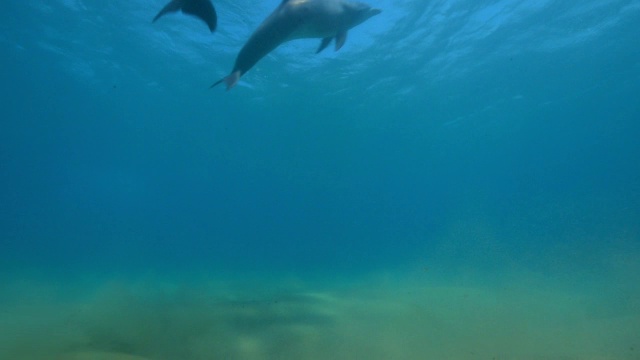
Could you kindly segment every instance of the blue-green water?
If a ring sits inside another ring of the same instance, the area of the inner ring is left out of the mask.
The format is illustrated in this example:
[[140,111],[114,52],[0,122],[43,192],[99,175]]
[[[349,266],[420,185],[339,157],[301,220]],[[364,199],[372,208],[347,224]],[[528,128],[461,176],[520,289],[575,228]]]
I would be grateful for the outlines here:
[[211,35],[204,24],[182,14],[170,15],[151,25],[151,19],[164,4],[162,0],[6,0],[0,19],[0,358],[23,359],[594,359],[640,359],[640,0],[576,1],[369,0],[384,12],[351,30],[344,48],[315,55],[319,40],[297,40],[283,45],[260,62],[230,91],[208,87],[231,70],[235,56],[249,35],[280,1],[218,0],[219,30]]

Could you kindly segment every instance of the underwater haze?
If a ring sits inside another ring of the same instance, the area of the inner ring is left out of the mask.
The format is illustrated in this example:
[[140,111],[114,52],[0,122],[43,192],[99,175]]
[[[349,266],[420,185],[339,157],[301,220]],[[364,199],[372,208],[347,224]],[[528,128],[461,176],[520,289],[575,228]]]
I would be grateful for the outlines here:
[[172,13],[151,24],[165,0],[4,0],[0,26],[0,359],[39,360],[367,359],[640,360],[640,0],[366,0],[383,12],[350,30],[344,48],[315,54],[321,39],[302,39],[285,43],[263,59],[230,91],[210,85],[228,74],[243,43],[280,1],[214,0],[219,20],[215,34],[195,17]]

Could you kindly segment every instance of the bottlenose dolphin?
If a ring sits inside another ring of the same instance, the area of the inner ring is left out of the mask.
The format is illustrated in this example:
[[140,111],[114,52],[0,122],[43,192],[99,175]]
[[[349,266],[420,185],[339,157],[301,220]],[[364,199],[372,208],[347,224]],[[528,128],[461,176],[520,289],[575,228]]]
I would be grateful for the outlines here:
[[267,17],[255,31],[240,51],[230,74],[212,85],[212,87],[224,82],[228,90],[237,84],[241,76],[254,66],[257,62],[281,44],[290,40],[304,38],[322,38],[321,44],[315,53],[322,52],[335,38],[335,51],[339,50],[345,43],[348,30],[360,24],[381,11],[363,3],[345,0],[283,0],[271,15]]
[[168,13],[175,12],[182,10],[184,13],[198,17],[206,23],[212,33],[215,31],[217,23],[217,15],[214,7],[210,0],[171,0],[168,4],[164,6],[151,22],[157,21],[161,17]]

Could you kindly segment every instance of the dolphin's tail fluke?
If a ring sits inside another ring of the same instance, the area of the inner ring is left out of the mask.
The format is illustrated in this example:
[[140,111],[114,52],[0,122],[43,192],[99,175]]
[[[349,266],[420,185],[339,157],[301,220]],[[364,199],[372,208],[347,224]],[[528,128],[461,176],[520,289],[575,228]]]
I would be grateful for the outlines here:
[[238,82],[242,74],[240,70],[238,70],[233,72],[229,75],[219,80],[209,87],[212,88],[224,82],[226,86],[227,91],[234,87]]
[[181,1],[177,0],[172,0],[160,10],[160,12],[153,18],[152,23],[157,21],[158,19],[168,13],[175,12],[181,9],[182,6]]
[[195,16],[199,18],[205,22],[209,28],[211,32],[215,31],[217,24],[217,15],[214,7],[210,0],[171,0],[168,4],[164,6],[151,22],[154,22],[163,16],[169,13],[176,12],[180,10],[187,14]]

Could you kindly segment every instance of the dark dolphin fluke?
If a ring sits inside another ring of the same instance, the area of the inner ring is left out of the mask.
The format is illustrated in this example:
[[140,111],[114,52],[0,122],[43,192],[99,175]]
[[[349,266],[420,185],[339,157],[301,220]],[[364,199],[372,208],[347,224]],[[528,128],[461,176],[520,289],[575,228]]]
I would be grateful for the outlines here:
[[241,77],[261,59],[284,42],[295,39],[304,38],[322,38],[317,54],[327,47],[334,38],[335,40],[335,51],[339,50],[345,43],[348,30],[360,24],[375,15],[379,14],[381,10],[372,8],[367,4],[345,0],[284,0],[275,10],[255,31],[240,51],[236,59],[234,67],[229,75],[213,84],[212,87],[224,82],[228,90],[235,86]]
[[211,32],[215,31],[217,24],[217,15],[214,7],[210,0],[172,0],[160,10],[160,12],[156,15],[152,21],[153,23],[161,17],[168,13],[175,12],[182,10],[183,13],[195,16],[199,18],[205,22],[209,28]]

